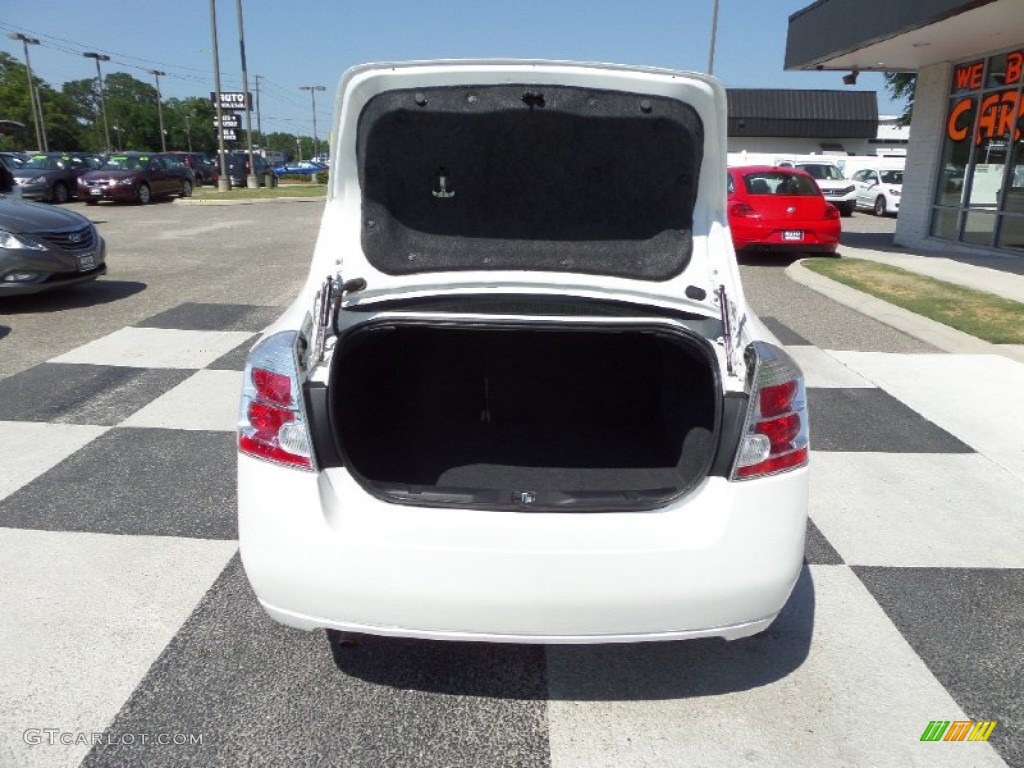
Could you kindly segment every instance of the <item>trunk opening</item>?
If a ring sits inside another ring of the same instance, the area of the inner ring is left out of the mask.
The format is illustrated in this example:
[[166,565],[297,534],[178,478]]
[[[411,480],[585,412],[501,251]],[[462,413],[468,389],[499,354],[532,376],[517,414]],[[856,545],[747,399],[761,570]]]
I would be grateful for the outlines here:
[[332,420],[346,466],[370,492],[403,503],[546,509],[615,509],[652,508],[690,489],[708,473],[717,442],[720,396],[715,364],[704,340],[666,330],[473,326],[434,326],[390,322],[363,326],[343,336],[335,355],[331,402]]

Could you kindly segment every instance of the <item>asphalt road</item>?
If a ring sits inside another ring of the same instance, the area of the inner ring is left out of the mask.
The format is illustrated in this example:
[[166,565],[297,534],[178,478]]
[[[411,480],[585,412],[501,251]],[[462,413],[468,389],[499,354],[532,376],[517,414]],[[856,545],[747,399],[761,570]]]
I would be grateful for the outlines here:
[[[621,767],[773,765],[1023,766],[1024,524],[1019,515],[1024,463],[991,414],[1001,402],[983,389],[995,382],[1024,382],[1011,361],[933,354],[925,345],[785,278],[786,257],[747,258],[741,267],[750,301],[808,373],[814,451],[806,565],[789,604],[768,632],[747,640],[556,648],[370,639],[354,650],[272,623],[256,604],[236,554],[233,421],[242,359],[250,339],[294,296],[305,275],[322,207],[317,203],[283,202],[214,206],[168,202],[142,207],[69,205],[94,219],[108,242],[109,276],[63,293],[0,302],[0,533],[0,766],[246,765]],[[998,719],[991,744],[921,744],[920,733],[935,719]],[[884,243],[895,221],[858,213],[843,221],[845,242]],[[47,743],[46,728],[71,734],[70,742]],[[186,742],[154,743],[169,734]]]

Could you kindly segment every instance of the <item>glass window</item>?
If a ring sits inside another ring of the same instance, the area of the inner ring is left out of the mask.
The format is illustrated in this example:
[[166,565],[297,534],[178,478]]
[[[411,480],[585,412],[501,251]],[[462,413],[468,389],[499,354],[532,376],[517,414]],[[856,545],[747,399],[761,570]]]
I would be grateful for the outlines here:
[[1008,156],[1006,139],[985,139],[978,148],[965,201],[968,206],[995,209],[998,205]]
[[830,164],[816,163],[809,163],[807,164],[801,164],[797,167],[806,172],[814,178],[820,180],[843,180],[843,175],[836,166]]
[[972,97],[952,102],[946,124],[946,133],[941,162],[938,185],[936,191],[935,202],[941,205],[961,205],[971,150],[971,138],[976,110],[976,101]]
[[1002,210],[1009,212],[1024,213],[1024,136],[1021,136],[1013,145],[1007,174],[1005,191],[1002,202]]
[[1021,82],[1024,65],[1024,51],[1018,50],[990,58],[986,83],[986,87],[997,88],[1016,84]]
[[955,93],[973,90],[980,90],[983,84],[984,60],[978,60],[976,61],[960,64],[954,67],[953,71],[951,87],[951,93]]
[[991,245],[997,217],[992,213],[974,210],[968,210],[965,216],[962,240],[968,243],[980,245]]
[[999,239],[997,243],[998,247],[1019,250],[1024,250],[1024,216],[1002,216]]
[[802,175],[772,171],[747,174],[743,177],[747,193],[753,195],[766,195],[770,194],[804,196],[821,196],[820,190],[812,179]]
[[949,239],[956,239],[958,230],[959,219],[960,211],[955,209],[934,209],[930,234],[934,237]]

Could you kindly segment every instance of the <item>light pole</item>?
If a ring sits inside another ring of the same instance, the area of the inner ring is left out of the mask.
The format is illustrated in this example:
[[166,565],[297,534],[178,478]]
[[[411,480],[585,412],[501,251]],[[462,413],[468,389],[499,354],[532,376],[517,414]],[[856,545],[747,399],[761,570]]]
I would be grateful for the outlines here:
[[40,45],[39,39],[28,37],[19,33],[7,33],[9,39],[21,41],[23,44],[29,88],[30,104],[36,136],[37,145],[43,151],[48,151],[48,144],[45,129],[41,101],[38,91],[35,87],[34,80],[32,73],[28,45]]
[[717,32],[719,0],[713,0],[712,20],[710,42],[708,70],[709,75],[713,75],[713,70],[715,51]]
[[161,96],[159,78],[167,73],[159,70],[147,70],[150,74],[154,75],[156,83],[158,115],[162,151],[167,152],[166,141],[166,137],[162,115]]
[[259,180],[256,174],[253,154],[251,130],[251,105],[249,101],[246,55],[244,37],[244,30],[242,4],[242,0],[236,0],[237,17],[241,62],[243,93],[243,103],[246,125],[246,133],[248,160],[248,173],[246,179],[246,186],[251,189],[259,187]]
[[116,125],[112,126],[114,131],[118,139],[116,148],[119,152],[123,150],[123,132],[121,128],[115,124]]
[[257,131],[263,142],[263,136],[261,124],[260,101],[260,80],[263,76],[257,74],[254,75],[256,82],[255,90],[256,96]]
[[191,133],[191,122],[190,118],[195,116],[195,112],[194,110],[188,114],[184,114],[184,120],[186,129],[188,150],[190,154],[192,152]]
[[92,52],[85,52],[82,56],[95,59],[97,72],[97,80],[99,89],[101,108],[103,119],[105,144],[108,151],[111,147],[110,136],[107,118],[105,99],[105,91],[100,66],[100,61],[110,61],[110,56]]
[[311,159],[314,159],[318,153],[318,144],[315,101],[315,91],[324,91],[326,90],[325,86],[319,85],[315,85],[313,86],[300,86],[299,90],[308,90],[311,95],[313,119],[313,136],[314,140],[313,147],[313,155]]
[[217,128],[219,155],[219,174],[217,186],[219,192],[226,192],[230,190],[230,179],[228,175],[228,170],[223,131],[223,111],[221,103],[221,89],[219,59],[219,52],[217,38],[217,29],[215,0],[210,0],[210,6],[212,37],[212,46],[214,69]]
[[297,162],[300,163],[302,162],[301,141],[299,138],[296,138],[297,154]]

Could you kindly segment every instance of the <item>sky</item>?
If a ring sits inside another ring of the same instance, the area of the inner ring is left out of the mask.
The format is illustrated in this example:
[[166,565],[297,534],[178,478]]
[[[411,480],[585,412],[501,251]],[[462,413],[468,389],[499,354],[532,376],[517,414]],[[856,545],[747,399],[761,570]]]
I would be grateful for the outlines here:
[[[707,71],[713,0],[519,0],[515,3],[478,0],[242,0],[250,90],[255,90],[255,73],[260,75],[262,130],[313,135],[312,100],[299,86],[322,85],[328,89],[315,102],[319,138],[328,136],[335,88],[344,69],[367,62],[439,58],[535,58],[606,62]],[[29,49],[34,73],[56,88],[66,81],[95,76],[95,62],[81,55],[88,50],[111,55],[102,72],[123,71],[151,83],[149,69],[166,71],[160,82],[163,97],[207,96],[213,88],[210,0],[0,0],[0,49],[24,61],[22,44],[5,35],[16,31],[42,41]],[[718,32],[713,72],[728,88],[850,89],[841,82],[842,72],[787,72],[783,70],[788,18],[813,0],[719,0]],[[222,90],[242,90],[236,0],[215,0]],[[903,110],[889,99],[880,73],[861,73],[856,90],[877,91],[880,114],[897,114]]]

